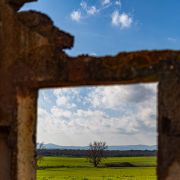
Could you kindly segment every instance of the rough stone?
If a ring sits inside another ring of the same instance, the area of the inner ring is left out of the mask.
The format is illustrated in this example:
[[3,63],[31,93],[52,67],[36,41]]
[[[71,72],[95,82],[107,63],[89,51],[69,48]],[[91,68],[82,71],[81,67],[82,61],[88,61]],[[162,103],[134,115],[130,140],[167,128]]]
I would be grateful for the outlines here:
[[25,4],[23,3],[29,2],[38,1],[36,0],[6,0],[13,9],[17,11],[18,10]]
[[[158,100],[158,130],[159,134],[158,141],[159,145],[158,150],[159,148],[158,155],[158,171],[159,179],[165,180],[168,179],[180,179],[180,174],[179,170],[180,164],[180,150],[179,152],[180,146],[180,70],[180,62],[176,61],[172,61],[171,63],[167,61],[168,62],[163,62],[164,66],[164,70],[161,74],[159,85]],[[176,175],[172,174],[176,171]]]
[[[70,57],[64,53],[63,49],[72,47],[74,39],[70,34],[62,31],[55,27],[51,19],[46,15],[42,13],[34,11],[22,12],[16,12],[22,7],[25,2],[30,2],[34,0],[0,0],[0,75],[1,79],[0,84],[0,160],[0,180],[34,180],[36,176],[34,162],[35,164],[36,116],[37,91],[41,88],[89,85],[103,85],[144,83],[159,82],[158,119],[159,144],[158,161],[158,179],[162,180],[167,179],[180,179],[179,174],[180,152],[179,154],[180,142],[180,111],[180,77],[179,73],[180,67],[180,51],[167,50],[159,51],[122,52],[115,56],[93,57],[87,55],[83,55],[76,57]],[[176,176],[172,175],[176,172]]]

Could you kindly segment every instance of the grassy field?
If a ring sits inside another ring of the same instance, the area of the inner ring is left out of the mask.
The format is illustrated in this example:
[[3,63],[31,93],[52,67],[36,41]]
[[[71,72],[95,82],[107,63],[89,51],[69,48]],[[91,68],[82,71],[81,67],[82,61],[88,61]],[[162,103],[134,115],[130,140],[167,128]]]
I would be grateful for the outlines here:
[[[119,179],[124,180],[156,180],[156,158],[154,157],[123,157],[107,158],[103,160],[102,167],[96,168],[92,167],[92,166],[88,161],[86,158],[81,158],[61,157],[44,157],[42,161],[38,164],[41,169],[37,170],[37,179],[40,180],[115,180]],[[104,167],[105,162],[106,163],[113,163],[116,162],[128,162],[133,164],[137,166],[135,167],[122,167],[110,168]]]

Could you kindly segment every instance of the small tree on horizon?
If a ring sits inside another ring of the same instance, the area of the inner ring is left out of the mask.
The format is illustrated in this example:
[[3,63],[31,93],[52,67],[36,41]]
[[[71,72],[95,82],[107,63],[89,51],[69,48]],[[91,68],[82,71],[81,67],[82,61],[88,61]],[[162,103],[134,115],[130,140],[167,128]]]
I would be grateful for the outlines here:
[[36,166],[38,169],[38,164],[39,166],[42,161],[44,156],[43,154],[43,150],[45,150],[46,149],[44,144],[42,141],[41,143],[37,143],[36,152]]
[[98,143],[98,141],[94,141],[94,142],[89,144],[88,156],[89,162],[93,164],[94,167],[97,167],[101,162],[104,157],[104,151],[109,147],[106,144],[106,142],[99,141]]

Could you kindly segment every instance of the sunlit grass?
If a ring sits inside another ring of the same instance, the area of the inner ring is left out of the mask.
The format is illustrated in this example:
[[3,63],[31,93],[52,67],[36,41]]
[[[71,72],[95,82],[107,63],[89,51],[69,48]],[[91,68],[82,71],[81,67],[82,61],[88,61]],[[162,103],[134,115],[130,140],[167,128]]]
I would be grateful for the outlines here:
[[156,178],[156,158],[154,157],[124,157],[106,158],[103,162],[103,164],[107,163],[118,162],[128,162],[138,166],[139,167],[133,167],[109,168],[103,167],[95,168],[88,162],[86,158],[80,158],[60,157],[45,157],[41,163],[38,165],[43,169],[37,170],[37,179],[40,180],[50,180],[48,179],[57,180],[92,180],[114,180],[118,179],[127,180],[155,180]]

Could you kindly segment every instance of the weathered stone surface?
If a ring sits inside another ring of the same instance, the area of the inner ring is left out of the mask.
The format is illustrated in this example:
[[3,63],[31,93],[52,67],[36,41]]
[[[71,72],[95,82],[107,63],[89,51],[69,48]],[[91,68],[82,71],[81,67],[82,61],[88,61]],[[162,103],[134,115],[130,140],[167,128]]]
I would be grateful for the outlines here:
[[[2,136],[4,137],[0,139],[0,144],[1,146],[0,151],[6,150],[7,153],[0,153],[0,160],[1,158],[0,166],[3,173],[0,173],[0,180],[13,180],[17,179],[19,180],[23,179],[30,180],[35,179],[35,167],[33,163],[35,155],[35,132],[33,126],[35,124],[36,116],[36,112],[28,113],[28,107],[23,111],[27,111],[23,117],[22,110],[17,108],[22,107],[23,101],[19,101],[21,105],[18,105],[19,93],[23,91],[29,92],[31,84],[26,81],[28,75],[34,77],[33,73],[39,71],[35,69],[44,62],[43,66],[45,66],[47,71],[50,68],[48,62],[41,61],[37,62],[33,61],[36,66],[29,67],[23,66],[28,62],[32,52],[41,52],[47,48],[51,49],[50,53],[44,51],[42,58],[47,56],[53,55],[60,51],[63,47],[72,45],[72,37],[69,35],[56,29],[51,22],[51,29],[55,28],[54,40],[49,38],[46,34],[42,34],[40,29],[37,33],[37,31],[20,21],[18,14],[9,6],[5,0],[0,0],[0,76],[2,79],[0,82],[0,129],[5,126],[10,130]],[[27,131],[23,132],[21,128],[25,126],[27,121],[33,121],[27,125],[29,125]],[[27,143],[23,144],[23,139],[27,135]],[[63,42],[65,39],[67,42],[60,44],[59,36]],[[24,125],[17,120],[25,120]],[[44,74],[44,67],[39,69],[40,73],[42,68]],[[16,81],[21,77],[22,77],[21,81]],[[0,137],[3,134],[0,130]],[[16,68],[16,63],[20,69]],[[51,56],[50,60],[54,60]],[[69,40],[70,45],[67,44]],[[30,95],[31,100],[33,99]],[[40,23],[39,26],[41,28]]]
[[166,179],[167,180],[175,180],[180,178],[180,164],[175,161],[169,166],[168,175]]
[[17,144],[17,157],[18,165],[17,163],[18,168],[17,175],[17,179],[21,180],[26,179],[35,179],[36,177],[36,168],[35,151],[36,147],[35,143],[36,139],[35,133],[36,135],[36,123],[37,101],[37,92],[32,90],[30,91],[24,91],[20,90],[20,91],[17,95],[17,106],[18,106],[17,110],[18,118],[17,116],[18,121],[18,125]]
[[7,142],[8,142],[7,137],[7,136],[9,132],[9,128],[7,127],[1,127],[0,125],[0,154],[1,158],[0,169],[0,180],[7,179],[7,180],[10,179],[10,168],[9,164],[10,158],[10,149]]
[[128,52],[120,53],[115,56],[96,57],[84,56],[80,56],[75,58],[71,58],[68,62],[68,66],[67,68],[69,73],[67,82],[74,83],[78,83],[78,81],[85,84],[122,84],[145,83],[159,82],[159,76],[161,72],[164,68],[162,67],[161,62],[166,61],[171,61],[172,59],[176,60],[180,60],[180,51],[175,51],[165,50],[163,51],[146,51],[132,52],[126,53]]
[[[180,62],[176,61],[168,62],[168,61],[163,63],[164,65],[164,70],[161,75],[159,86],[158,101],[158,129],[159,135],[158,140],[159,138],[158,157],[158,171],[159,179],[163,180],[170,179],[176,180],[180,179],[180,151],[179,152],[180,146]],[[173,173],[176,172],[176,175]]]
[[31,29],[31,31],[34,31],[47,38],[50,45],[55,47],[57,50],[61,50],[67,48],[71,48],[73,45],[73,37],[68,33],[61,31],[56,27],[54,25],[51,19],[46,15],[39,12],[33,11],[29,11],[27,12],[22,12],[18,13],[18,19],[22,24]]
[[[174,59],[179,60],[180,58],[180,51],[144,51],[128,53],[121,53],[116,56],[112,57],[111,56],[99,57],[81,56],[73,58],[68,56],[62,52],[59,52],[55,54],[52,48],[48,46],[43,47],[35,49],[30,52],[28,58],[20,57],[23,59],[17,62],[12,66],[14,73],[19,71],[19,75],[16,79],[16,84],[21,83],[19,84],[31,82],[31,86],[35,88],[54,87],[60,86],[85,85],[95,85],[102,84],[106,85],[119,84],[148,83],[159,82],[159,76],[163,68],[160,61],[162,61]],[[47,68],[49,69],[47,74]],[[17,69],[23,69],[20,71]],[[149,58],[151,60],[146,60]]]
[[[126,53],[121,53],[115,56],[93,57],[83,55],[78,57],[70,57],[65,54],[63,48],[71,48],[73,45],[73,37],[69,34],[62,31],[55,27],[53,23],[49,17],[42,13],[33,11],[23,12],[16,12],[25,2],[29,2],[34,0],[0,0],[0,78],[1,76],[0,86],[0,180],[35,180],[35,171],[34,167],[35,159],[35,147],[36,105],[37,92],[39,88],[52,87],[58,87],[88,85],[102,85],[123,84],[144,83],[159,82],[159,108],[158,127],[159,135],[158,170],[159,180],[179,178],[179,169],[180,155],[179,151],[180,145],[180,83],[180,51],[165,50],[163,51],[145,51]],[[176,176],[172,175],[176,172]]]
[[18,10],[25,4],[23,3],[29,2],[38,1],[36,0],[6,0],[13,9],[17,11]]

